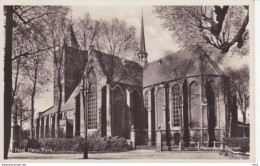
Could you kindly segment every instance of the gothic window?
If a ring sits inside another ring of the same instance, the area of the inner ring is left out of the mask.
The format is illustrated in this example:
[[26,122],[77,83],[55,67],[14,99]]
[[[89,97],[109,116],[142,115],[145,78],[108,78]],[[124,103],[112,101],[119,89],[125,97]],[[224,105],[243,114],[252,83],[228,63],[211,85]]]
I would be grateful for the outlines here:
[[115,136],[119,136],[123,137],[124,136],[123,133],[124,132],[123,123],[124,113],[123,115],[124,109],[123,93],[120,87],[118,86],[116,86],[112,93],[112,102],[113,100],[111,113],[112,117],[111,116],[112,124],[112,135]]
[[145,109],[144,112],[144,128],[147,129],[148,127],[148,91],[145,92],[144,101],[144,105]]
[[191,114],[190,127],[192,128],[196,128],[201,127],[201,119],[200,102],[200,88],[198,83],[194,81],[190,84],[190,90],[189,94],[190,102],[190,110]]
[[178,86],[176,85],[172,87],[172,118],[171,123],[172,121],[172,126],[175,127],[180,126],[181,119],[180,112],[179,99],[179,95]]
[[95,73],[90,73],[89,80],[90,85],[89,86],[89,90],[87,98],[87,102],[88,118],[88,129],[96,129],[97,127],[97,87],[96,78],[94,74]]
[[140,124],[139,121],[139,95],[137,91],[135,90],[132,94],[133,105],[132,109],[133,107],[133,123],[135,127],[135,128],[139,128],[140,127],[139,124]]
[[162,130],[165,130],[166,129],[166,125],[165,121],[166,123],[165,107],[166,106],[165,103],[165,89],[163,88],[159,88],[156,95],[156,108],[157,124],[156,128],[158,128],[160,126]]

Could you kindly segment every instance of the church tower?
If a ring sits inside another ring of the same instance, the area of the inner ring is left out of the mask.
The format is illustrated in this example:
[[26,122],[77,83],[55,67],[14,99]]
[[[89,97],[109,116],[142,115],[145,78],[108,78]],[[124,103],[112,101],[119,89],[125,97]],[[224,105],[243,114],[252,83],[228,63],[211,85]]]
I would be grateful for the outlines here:
[[143,10],[142,12],[141,27],[141,32],[140,41],[140,45],[139,52],[137,54],[138,60],[142,67],[146,67],[145,66],[147,63],[147,59],[148,53],[146,52],[145,39],[144,30],[143,15]]

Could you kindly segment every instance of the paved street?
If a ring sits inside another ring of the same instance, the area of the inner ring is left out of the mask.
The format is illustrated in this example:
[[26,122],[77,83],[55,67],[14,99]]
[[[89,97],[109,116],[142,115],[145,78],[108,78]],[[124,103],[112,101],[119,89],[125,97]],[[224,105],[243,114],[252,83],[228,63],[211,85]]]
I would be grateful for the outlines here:
[[[101,159],[216,159],[226,160],[235,159],[246,159],[250,158],[248,156],[234,155],[222,156],[224,155],[219,155],[217,151],[165,151],[160,153],[155,151],[156,150],[137,150],[133,151],[117,153],[93,153],[89,154],[89,159],[96,159],[94,160]],[[9,159],[63,159],[82,159],[83,154],[51,154],[31,153],[9,153]]]

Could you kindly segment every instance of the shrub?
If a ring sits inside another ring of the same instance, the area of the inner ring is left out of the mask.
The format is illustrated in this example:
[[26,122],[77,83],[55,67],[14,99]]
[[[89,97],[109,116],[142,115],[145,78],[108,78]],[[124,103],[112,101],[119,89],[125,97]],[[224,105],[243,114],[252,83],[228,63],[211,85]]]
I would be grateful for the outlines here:
[[[118,137],[106,137],[102,138],[95,136],[89,136],[88,139],[88,151],[97,152],[121,152],[130,150],[131,148],[128,144],[126,139]],[[84,150],[85,139],[79,137],[77,138],[51,138],[41,139],[40,142],[42,146],[46,146],[50,147],[54,151],[66,151],[83,152]]]
[[22,148],[23,149],[24,147],[27,152],[28,148],[37,149],[41,147],[41,145],[38,140],[32,139],[22,139],[20,143],[20,148]]

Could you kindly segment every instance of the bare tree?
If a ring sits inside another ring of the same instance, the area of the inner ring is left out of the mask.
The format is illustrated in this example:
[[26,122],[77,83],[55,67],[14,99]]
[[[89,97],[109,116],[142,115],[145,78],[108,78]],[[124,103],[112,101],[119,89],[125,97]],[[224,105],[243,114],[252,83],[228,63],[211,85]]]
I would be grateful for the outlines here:
[[99,32],[100,29],[99,22],[95,20],[91,19],[89,14],[85,14],[82,18],[77,19],[74,23],[74,28],[76,33],[74,34],[76,35],[79,47],[83,50],[89,50],[92,45],[94,45],[96,40],[97,40],[97,36]]
[[70,10],[68,7],[60,7],[56,10],[58,11],[53,18],[53,15],[49,15],[46,17],[42,18],[43,22],[43,26],[45,27],[44,35],[45,34],[47,38],[46,43],[46,47],[51,49],[48,50],[49,59],[48,57],[49,63],[54,63],[54,91],[55,95],[58,99],[58,103],[54,103],[54,104],[58,104],[57,113],[58,117],[57,126],[57,132],[54,136],[59,137],[60,135],[59,128],[60,130],[60,125],[59,121],[60,117],[61,105],[63,100],[62,95],[63,97],[64,75],[65,74],[64,67],[64,45],[66,40],[66,36],[68,36],[68,33],[69,21],[68,17]]
[[35,107],[34,109],[35,102],[35,98],[37,94],[41,89],[49,80],[48,78],[50,75],[49,71],[46,69],[45,65],[46,60],[44,56],[47,56],[42,54],[36,53],[38,54],[36,54],[32,56],[34,58],[27,58],[27,60],[25,66],[25,71],[31,83],[32,88],[31,91],[31,113],[30,132],[30,138],[33,139],[34,137],[34,117]]
[[100,22],[100,31],[98,34],[96,45],[99,51],[107,52],[108,56],[103,58],[100,63],[107,63],[101,65],[106,66],[103,71],[106,77],[108,85],[114,81],[118,82],[126,77],[127,73],[128,74],[126,69],[128,69],[135,65],[135,63],[127,63],[127,66],[122,65],[122,60],[130,60],[135,61],[137,60],[136,56],[135,56],[138,50],[138,40],[136,36],[136,32],[135,28],[131,26],[127,26],[126,22],[113,19],[109,22],[102,20]]
[[229,68],[226,69],[226,72],[229,77],[230,81],[230,87],[231,95],[236,98],[236,104],[240,110],[242,114],[243,118],[243,134],[244,138],[246,136],[245,132],[246,118],[246,114],[248,109],[250,105],[250,101],[249,84],[249,67],[246,65],[245,65],[239,69],[235,69]]
[[[163,26],[172,32],[172,36],[177,39],[178,42],[185,46],[190,45],[195,43],[199,44],[205,48],[219,50],[223,53],[229,52],[230,48],[237,53],[240,53],[240,55],[246,55],[248,52],[248,42],[249,32],[247,27],[249,20],[249,6],[157,6],[154,11],[159,17],[164,20]],[[236,48],[232,46],[236,44]]]
[[53,7],[47,6],[6,6],[4,7],[6,19],[5,32],[6,32],[5,36],[5,48],[4,81],[5,90],[4,93],[4,119],[5,123],[4,130],[5,135],[4,140],[4,158],[7,159],[8,157],[8,151],[10,142],[11,120],[11,113],[13,100],[12,89],[12,62],[20,57],[32,55],[48,49],[49,48],[38,47],[38,50],[30,51],[32,50],[27,50],[18,55],[13,55],[13,30],[18,31],[32,39],[34,39],[35,35],[33,35],[38,33],[43,28],[36,25],[41,22],[37,22],[43,17],[57,13],[57,6]]

